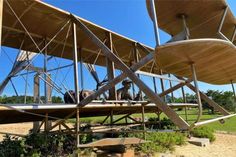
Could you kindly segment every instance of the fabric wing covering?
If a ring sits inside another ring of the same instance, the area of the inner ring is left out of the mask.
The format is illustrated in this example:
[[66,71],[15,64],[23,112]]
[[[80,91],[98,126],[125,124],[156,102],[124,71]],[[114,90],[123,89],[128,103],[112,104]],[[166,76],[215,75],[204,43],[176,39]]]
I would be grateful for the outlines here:
[[[193,0],[195,1],[189,0],[155,0],[155,4],[156,14],[158,18],[158,23],[160,28],[172,36],[174,36],[183,31],[183,21],[181,15],[185,15],[187,25],[189,29],[190,35],[190,39],[205,38],[219,38],[219,35],[217,35],[218,28],[220,23],[226,7],[228,6],[225,0]],[[229,39],[231,39],[236,25],[236,20],[233,14],[229,8],[227,12],[223,26],[221,32]],[[150,6],[150,0],[146,0],[146,3],[150,17],[152,17]],[[234,40],[234,44],[236,44],[236,37]]]
[[[53,37],[53,40],[47,48],[48,55],[73,60],[73,42],[71,25],[70,21],[71,17],[70,13],[59,9],[37,0],[22,0],[18,1],[14,0],[8,0],[4,1],[3,22],[2,45],[19,49],[22,42],[24,40],[22,50],[38,53],[42,51],[45,45],[44,38],[48,43]],[[106,29],[99,26],[79,17],[76,18],[80,19],[103,43],[110,32],[112,35],[114,53],[126,64],[130,66],[134,60],[134,50],[136,41],[135,41]],[[77,27],[77,45],[79,49],[78,60],[82,59],[83,62],[97,65],[106,66],[106,57],[101,53],[99,48]],[[150,63],[143,68],[142,71],[160,73],[156,66],[152,67],[153,63]],[[140,58],[146,56],[147,52],[137,46]],[[143,45],[148,51],[153,51],[153,49],[147,46]],[[28,32],[33,37],[29,38]],[[20,19],[20,23],[18,19]]]

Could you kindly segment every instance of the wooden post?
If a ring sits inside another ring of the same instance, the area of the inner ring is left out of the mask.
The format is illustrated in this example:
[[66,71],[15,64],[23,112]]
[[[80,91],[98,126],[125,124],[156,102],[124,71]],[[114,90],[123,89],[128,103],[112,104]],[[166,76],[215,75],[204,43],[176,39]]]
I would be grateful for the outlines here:
[[45,132],[48,132],[49,130],[49,124],[48,117],[48,113],[46,113],[45,117],[45,121],[44,125],[45,123],[44,128]]
[[154,30],[156,42],[156,46],[159,46],[160,44],[159,30],[157,18],[156,14],[155,1],[153,0],[149,1],[151,2],[150,5],[151,10],[151,14],[153,19]]
[[154,87],[154,91],[157,95],[157,93],[156,80],[154,76],[153,79],[153,83]]
[[47,100],[47,103],[52,103],[52,87],[48,84],[52,84],[51,75],[50,73],[47,73],[46,81],[49,83],[46,84],[47,88],[46,86],[47,91],[46,95],[47,93],[47,98],[46,96]]
[[[172,91],[171,94],[171,102],[174,102],[174,95]],[[172,88],[172,83],[170,79],[169,82],[170,88]],[[168,74],[169,77],[172,77],[170,76],[172,75]]]
[[[139,62],[139,59],[137,47],[137,43],[134,43],[134,52],[133,50],[134,54],[133,53],[134,57],[134,62],[137,63]],[[141,91],[140,96],[142,101],[143,100],[143,96]],[[140,80],[140,76],[138,73],[137,75]],[[140,90],[140,89],[139,88],[139,90]],[[134,97],[135,99],[135,96]]]
[[80,138],[79,134],[80,130],[80,121],[79,112],[79,108],[77,108],[76,111],[76,133],[77,143],[76,141],[77,145],[77,149],[80,145]]
[[[115,69],[114,62],[110,61],[107,57],[106,60],[107,71],[108,79],[109,81],[114,79],[115,75]],[[113,46],[112,39],[112,35],[110,32],[107,34],[107,38],[106,45],[110,50],[113,54]],[[110,89],[109,90],[109,99],[116,100],[117,100],[117,97],[116,90],[115,86]]]
[[[34,103],[40,103],[40,83],[39,74],[37,73],[34,77],[34,94],[33,92],[34,98]],[[40,125],[38,121],[34,121],[36,122],[33,122],[33,131],[35,134],[38,130],[39,126]]]
[[[160,78],[161,86],[162,92],[164,92],[165,91],[164,82],[162,78]],[[164,102],[166,102],[166,96],[164,96],[163,99]],[[160,74],[163,75],[162,69],[161,71],[160,69]]]
[[236,95],[234,85],[232,80],[230,81],[231,83],[231,87],[232,85],[233,94],[236,101]]
[[[73,54],[74,70],[74,76],[75,92],[75,96],[76,104],[79,104],[79,93],[78,76],[78,60],[77,43],[76,26],[76,24],[74,23],[72,23],[72,26],[73,30],[72,28],[73,38]],[[80,125],[79,121],[80,123],[79,114],[79,108],[77,108],[76,111],[76,140],[77,138],[76,143],[77,147],[79,147],[80,143],[80,138],[78,133],[79,131]]]
[[[236,95],[234,85],[232,80],[230,81],[231,83],[234,97],[235,102],[234,100],[235,106],[236,104]],[[236,113],[236,105],[234,109],[235,111],[234,112]]]
[[188,115],[187,110],[187,106],[184,107],[185,111],[185,119],[187,123],[188,121],[188,117],[187,113]]
[[186,97],[185,94],[184,87],[181,87],[182,95],[183,99],[183,103],[187,103]]
[[142,124],[144,132],[143,134],[144,138],[145,139],[146,139],[146,135],[145,130],[146,132],[145,121],[145,109],[143,104],[142,107]]
[[191,64],[191,69],[194,83],[195,87],[195,91],[197,98],[198,108],[199,110],[198,113],[199,111],[198,116],[196,120],[197,123],[200,119],[202,115],[202,104],[199,90],[197,80],[196,70],[194,64]]
[[158,109],[157,114],[158,118],[157,116],[158,120],[158,124],[160,130],[161,127],[161,120],[160,115],[161,113]]
[[113,124],[113,109],[111,109],[110,118],[110,124]]
[[33,92],[34,98],[34,103],[40,103],[40,83],[39,74],[37,73],[34,77],[34,94]]

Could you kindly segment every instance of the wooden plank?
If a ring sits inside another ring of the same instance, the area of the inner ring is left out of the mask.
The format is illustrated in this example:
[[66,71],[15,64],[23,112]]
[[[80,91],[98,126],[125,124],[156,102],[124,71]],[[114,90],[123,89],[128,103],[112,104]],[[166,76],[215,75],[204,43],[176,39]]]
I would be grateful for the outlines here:
[[147,142],[141,139],[135,138],[104,138],[106,139],[102,139],[88,144],[81,145],[79,146],[80,148],[91,147],[101,147],[108,146],[123,145],[141,144]]

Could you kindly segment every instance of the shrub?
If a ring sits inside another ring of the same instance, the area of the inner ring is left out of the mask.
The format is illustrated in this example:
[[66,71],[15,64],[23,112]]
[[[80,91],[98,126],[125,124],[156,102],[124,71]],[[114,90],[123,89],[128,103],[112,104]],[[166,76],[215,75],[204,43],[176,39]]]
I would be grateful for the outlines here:
[[71,135],[67,135],[49,134],[32,134],[30,135],[29,135],[24,138],[11,138],[10,136],[6,136],[2,142],[0,142],[0,157],[5,157],[24,156],[31,156],[35,157],[44,156],[66,156],[72,153],[76,148],[75,138]]
[[[168,129],[175,129],[175,126],[173,122],[169,119],[165,117],[164,118],[160,120],[160,124],[158,124],[158,122],[159,121],[158,118],[154,118],[152,117],[147,120],[150,122],[156,122],[157,124],[156,124],[151,128],[156,129],[161,129],[161,130],[165,129],[163,130]],[[148,124],[147,127],[149,127]]]
[[6,135],[4,139],[0,144],[0,157],[3,157],[8,156],[6,157],[22,156],[25,152],[26,154],[26,152],[23,146],[24,145],[24,141],[23,141],[18,138],[13,137],[12,139],[9,135]]
[[214,130],[211,128],[204,126],[203,127],[195,128],[191,131],[190,132],[191,135],[195,137],[205,138],[209,138],[210,142],[213,142],[215,139]]
[[[135,147],[136,151],[140,151],[147,154],[153,154],[156,152],[160,152],[173,151],[175,145],[182,145],[186,143],[186,138],[185,134],[173,132],[154,132],[152,133],[147,133],[146,136],[146,140],[149,142],[139,145],[138,145]],[[138,134],[134,134],[130,135],[139,138],[143,136],[144,135],[140,133]]]

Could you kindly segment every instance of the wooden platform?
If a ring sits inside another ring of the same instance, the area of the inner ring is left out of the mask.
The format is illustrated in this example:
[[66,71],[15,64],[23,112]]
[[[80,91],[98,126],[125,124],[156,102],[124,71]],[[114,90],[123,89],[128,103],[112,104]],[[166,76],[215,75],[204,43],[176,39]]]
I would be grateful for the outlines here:
[[[46,105],[38,104],[28,104],[6,105],[2,104],[1,106],[0,104],[0,124],[13,123],[24,122],[39,121],[43,119],[45,117],[41,117],[33,114],[36,114],[45,115],[47,112],[49,116],[60,118],[64,118],[71,113],[76,110],[76,104],[50,104]],[[101,103],[96,102],[89,104],[84,107],[80,109],[80,117],[86,117],[105,116],[110,115],[112,109],[114,115],[117,115],[133,113],[141,113],[142,109],[141,105],[148,102],[145,101],[135,102],[135,104],[129,103],[123,101],[123,103],[120,102],[115,104],[112,104],[108,102],[106,103]],[[155,104],[149,103],[151,104],[146,105],[145,108],[145,113],[154,113],[158,111],[158,110]],[[197,104],[184,104],[181,103],[177,104],[169,104],[170,107],[174,108],[193,107],[197,107]],[[48,118],[51,119],[53,118]]]
[[115,146],[120,145],[128,145],[141,144],[147,142],[143,140],[138,138],[104,138],[106,139],[102,139],[91,143],[80,145],[79,148],[97,147]]
[[235,83],[236,81],[236,47],[230,42],[224,40],[216,39],[191,39],[193,40],[188,40],[175,42],[164,45],[156,48],[156,60],[158,64],[165,72],[174,74],[183,77],[192,78],[191,67],[190,69],[190,64],[194,63],[196,70],[198,80],[212,84],[229,84],[231,80]]
[[[218,38],[217,33],[218,28],[225,8],[227,4],[225,0],[193,0],[195,1],[187,0],[155,0],[155,5],[158,22],[160,28],[169,34],[173,36],[183,31],[183,22],[180,15],[185,14],[186,18],[187,25],[190,31],[190,39],[203,38]],[[236,22],[236,20],[230,9],[229,9],[226,16],[224,24],[222,29],[222,33],[229,39],[232,37]],[[146,0],[149,14],[151,17],[150,0]],[[236,43],[236,38],[233,42]]]

